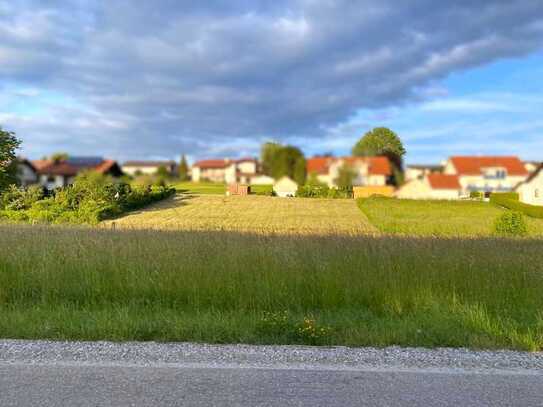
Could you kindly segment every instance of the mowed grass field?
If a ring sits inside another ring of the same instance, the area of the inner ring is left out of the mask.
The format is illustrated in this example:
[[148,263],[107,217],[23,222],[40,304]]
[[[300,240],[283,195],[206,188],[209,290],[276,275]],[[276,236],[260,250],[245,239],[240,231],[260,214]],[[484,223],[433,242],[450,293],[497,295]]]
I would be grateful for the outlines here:
[[119,228],[126,228],[213,231],[221,230],[260,233],[301,234],[359,234],[378,233],[358,208],[354,200],[331,199],[282,198],[263,196],[234,196],[228,197],[220,195],[178,195],[173,198],[156,204],[146,209],[131,213],[123,217],[103,223],[104,227],[111,227],[113,223]]
[[387,236],[307,235],[271,235],[228,232],[201,232],[128,230],[3,225],[0,230],[0,337],[93,340],[139,340],[303,344],[356,346],[363,345],[458,346],[539,350],[543,348],[543,253],[541,240],[408,238]]
[[185,182],[178,182],[171,185],[175,187],[177,191],[181,193],[202,194],[207,194],[224,195],[226,192],[226,185],[221,183],[201,182],[192,182],[189,181]]
[[[494,234],[494,222],[505,210],[487,202],[469,201],[431,201],[403,200],[381,197],[370,197],[372,198],[358,200],[359,207],[373,225],[384,233],[399,234],[409,236],[473,237],[478,236],[490,236]],[[526,217],[529,235],[533,237],[543,237],[543,220]]]

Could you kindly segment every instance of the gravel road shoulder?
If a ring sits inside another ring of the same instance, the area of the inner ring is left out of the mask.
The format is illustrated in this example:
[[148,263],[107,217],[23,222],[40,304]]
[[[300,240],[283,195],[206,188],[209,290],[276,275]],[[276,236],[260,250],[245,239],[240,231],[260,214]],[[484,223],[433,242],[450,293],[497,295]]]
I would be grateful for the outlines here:
[[131,342],[127,343],[101,342],[70,342],[11,340],[1,340],[0,345],[0,364],[74,364],[136,366],[160,366],[164,365],[221,368],[241,367],[271,369],[359,370],[403,370],[452,371],[457,370],[461,372],[472,371],[479,373],[489,372],[496,373],[501,371],[511,373],[543,374],[543,352],[532,353],[508,351],[475,351],[464,349],[441,348],[432,350],[428,349],[391,347],[381,349],[336,347],[330,348],[289,346],[215,345],[184,343]]

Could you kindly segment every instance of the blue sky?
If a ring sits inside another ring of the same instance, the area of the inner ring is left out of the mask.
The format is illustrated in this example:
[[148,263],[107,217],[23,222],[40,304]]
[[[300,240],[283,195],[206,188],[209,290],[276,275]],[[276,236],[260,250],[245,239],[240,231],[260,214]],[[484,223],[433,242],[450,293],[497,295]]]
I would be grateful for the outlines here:
[[299,145],[308,155],[322,153],[347,154],[356,140],[371,127],[388,126],[398,133],[406,145],[408,163],[438,162],[453,154],[517,154],[526,159],[543,160],[543,4],[540,0],[492,1],[451,1],[435,6],[435,1],[309,0],[274,1],[216,0],[204,2],[161,0],[152,3],[127,0],[84,2],[77,0],[0,0],[0,126],[15,131],[23,141],[23,154],[34,159],[61,150],[76,155],[102,155],[122,160],[176,158],[183,152],[191,158],[256,155],[262,142],[272,140]]

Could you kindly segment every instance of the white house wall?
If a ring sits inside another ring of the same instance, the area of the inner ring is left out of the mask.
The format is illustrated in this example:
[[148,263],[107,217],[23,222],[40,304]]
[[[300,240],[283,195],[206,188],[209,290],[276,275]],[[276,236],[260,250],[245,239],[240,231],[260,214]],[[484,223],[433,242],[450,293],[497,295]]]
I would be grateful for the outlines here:
[[519,197],[520,201],[530,205],[534,205],[543,206],[543,171],[540,171],[538,175],[529,182],[524,184],[521,184],[517,191],[519,193]]

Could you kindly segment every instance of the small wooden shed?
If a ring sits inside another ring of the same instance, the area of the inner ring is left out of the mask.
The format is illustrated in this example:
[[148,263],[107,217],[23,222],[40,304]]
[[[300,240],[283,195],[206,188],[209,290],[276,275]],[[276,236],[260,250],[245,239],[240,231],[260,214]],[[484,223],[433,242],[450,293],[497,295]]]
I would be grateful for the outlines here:
[[249,195],[251,191],[249,185],[236,183],[233,183],[228,185],[227,191],[227,195],[231,196],[232,195],[240,195],[245,196]]

